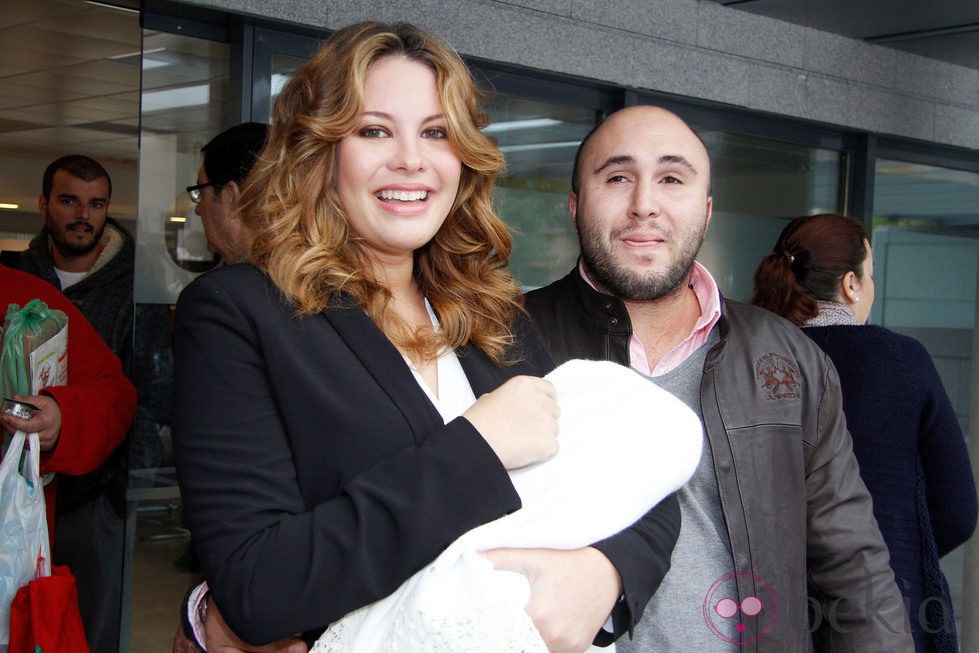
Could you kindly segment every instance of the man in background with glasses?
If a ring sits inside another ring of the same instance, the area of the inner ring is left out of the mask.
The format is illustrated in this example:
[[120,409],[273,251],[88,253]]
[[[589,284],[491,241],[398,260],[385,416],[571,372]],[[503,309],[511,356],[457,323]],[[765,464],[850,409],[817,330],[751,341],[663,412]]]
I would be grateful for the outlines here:
[[187,187],[187,192],[195,206],[195,213],[201,218],[209,251],[219,256],[225,265],[233,264],[244,258],[250,245],[250,234],[236,213],[242,185],[267,138],[267,124],[248,122],[233,127],[217,135],[201,149],[205,159],[197,174],[197,184]]

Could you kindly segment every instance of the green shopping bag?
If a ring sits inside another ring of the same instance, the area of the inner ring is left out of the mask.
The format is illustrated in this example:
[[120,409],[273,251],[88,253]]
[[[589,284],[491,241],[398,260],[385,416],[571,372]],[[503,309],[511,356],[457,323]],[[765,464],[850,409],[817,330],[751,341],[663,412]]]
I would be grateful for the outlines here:
[[[67,384],[67,315],[60,310],[52,309],[38,299],[30,300],[23,308],[14,303],[8,306],[0,336],[0,397],[11,398],[15,395],[35,395],[44,387]],[[10,438],[1,432],[0,452],[6,451]]]
[[9,304],[2,330],[2,348],[0,352],[0,395],[7,397],[35,394],[47,386],[67,384],[67,316],[61,310],[51,309],[39,299],[33,299],[22,308],[15,304]]

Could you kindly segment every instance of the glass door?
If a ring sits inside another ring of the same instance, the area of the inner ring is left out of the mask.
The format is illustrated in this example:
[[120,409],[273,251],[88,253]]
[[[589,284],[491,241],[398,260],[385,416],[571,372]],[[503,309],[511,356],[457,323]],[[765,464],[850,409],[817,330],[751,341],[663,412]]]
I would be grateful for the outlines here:
[[142,39],[138,213],[136,223],[137,248],[135,278],[134,378],[139,392],[137,412],[129,440],[129,481],[127,491],[127,536],[122,651],[168,651],[179,620],[178,607],[186,590],[200,579],[191,551],[189,533],[184,527],[173,461],[169,419],[169,402],[172,368],[170,341],[172,307],[180,291],[194,276],[218,264],[207,248],[202,226],[184,188],[196,182],[196,173],[201,161],[200,149],[213,135],[240,121],[232,99],[231,46],[223,41],[143,28]]

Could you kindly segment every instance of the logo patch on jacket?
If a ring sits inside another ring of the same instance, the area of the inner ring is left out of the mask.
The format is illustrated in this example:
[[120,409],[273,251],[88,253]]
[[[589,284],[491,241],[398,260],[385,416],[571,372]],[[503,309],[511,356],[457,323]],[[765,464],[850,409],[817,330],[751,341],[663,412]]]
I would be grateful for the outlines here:
[[799,369],[793,360],[776,353],[769,353],[758,359],[755,364],[755,375],[765,393],[768,400],[787,399],[800,399],[801,375]]

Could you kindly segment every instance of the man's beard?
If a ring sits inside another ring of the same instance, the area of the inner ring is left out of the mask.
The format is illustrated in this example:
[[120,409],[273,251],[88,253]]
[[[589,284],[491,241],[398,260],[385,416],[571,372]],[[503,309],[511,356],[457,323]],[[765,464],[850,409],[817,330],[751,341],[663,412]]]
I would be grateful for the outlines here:
[[52,239],[53,245],[61,254],[67,258],[74,258],[86,255],[93,251],[100,243],[104,234],[107,222],[103,222],[101,226],[93,232],[93,236],[90,241],[82,243],[68,239],[66,236],[75,225],[82,224],[86,225],[91,228],[91,223],[85,222],[76,222],[68,225],[60,230],[48,228],[49,233]]
[[[633,272],[615,260],[610,239],[595,229],[581,226],[590,224],[589,220],[579,220],[579,239],[583,261],[594,280],[619,297],[632,301],[651,301],[670,295],[688,283],[689,274],[706,234],[707,222],[706,217],[703,224],[682,231],[679,242],[681,246],[665,270],[658,271],[652,270],[642,273]],[[616,240],[622,233],[611,233],[611,240]]]

